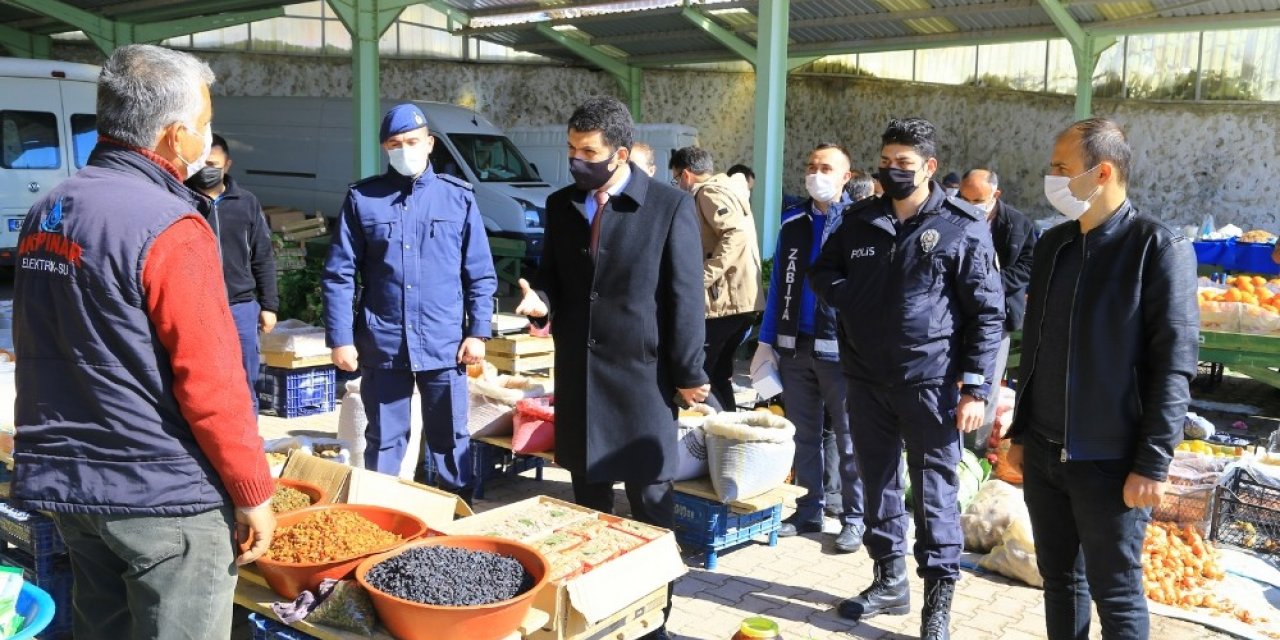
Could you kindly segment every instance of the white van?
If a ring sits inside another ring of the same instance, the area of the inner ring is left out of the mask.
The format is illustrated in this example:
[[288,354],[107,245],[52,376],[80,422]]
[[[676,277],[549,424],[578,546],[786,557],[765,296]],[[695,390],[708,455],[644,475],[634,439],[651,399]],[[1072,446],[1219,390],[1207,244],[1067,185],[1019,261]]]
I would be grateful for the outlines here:
[[[573,181],[568,169],[567,138],[567,128],[564,124],[515,127],[507,130],[507,135],[525,155],[545,180],[555,188],[566,186]],[[698,131],[695,127],[671,123],[646,123],[635,125],[635,140],[647,143],[653,148],[656,168],[655,179],[667,184],[671,177],[668,164],[672,153],[677,149],[698,145]],[[723,159],[716,159],[717,170],[722,171],[734,163],[723,163]]]
[[[250,97],[213,97],[213,129],[227,140],[234,163],[231,173],[265,205],[283,205],[336,218],[350,184],[363,177],[353,175],[353,104],[350,98]],[[436,142],[431,158],[432,169],[464,179],[474,186],[478,207],[490,236],[518,239],[525,242],[527,257],[540,257],[546,197],[553,191],[502,131],[481,115],[464,107],[436,102],[414,101],[423,111]],[[380,115],[398,102],[384,101]],[[379,163],[386,168],[385,157]]]
[[42,60],[0,58],[0,264],[13,265],[18,235],[23,220],[30,207],[49,190],[84,166],[97,140],[96,121],[96,85],[100,68],[92,65]]

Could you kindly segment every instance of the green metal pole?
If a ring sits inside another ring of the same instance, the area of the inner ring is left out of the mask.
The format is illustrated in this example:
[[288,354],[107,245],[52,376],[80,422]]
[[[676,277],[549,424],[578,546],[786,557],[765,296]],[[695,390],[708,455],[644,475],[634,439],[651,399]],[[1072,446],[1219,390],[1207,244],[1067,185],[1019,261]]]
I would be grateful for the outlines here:
[[1101,53],[1116,42],[1116,38],[1110,37],[1101,38],[1087,35],[1078,46],[1073,43],[1073,53],[1077,75],[1076,99],[1074,113],[1076,120],[1088,119],[1092,114],[1093,84],[1093,76]]
[[629,109],[635,122],[641,122],[643,117],[642,109],[643,97],[643,69],[638,67],[630,67],[625,80],[623,83]]
[[757,231],[763,258],[769,258],[774,250],[781,210],[786,84],[788,69],[787,43],[789,15],[789,0],[759,0],[755,69],[756,95],[753,164],[758,177],[752,195],[752,206],[756,216]]
[[381,116],[379,38],[394,21],[408,1],[397,0],[327,0],[347,29],[352,41],[353,142],[355,174],[357,179],[374,175],[380,171],[381,151],[378,138],[378,129]]

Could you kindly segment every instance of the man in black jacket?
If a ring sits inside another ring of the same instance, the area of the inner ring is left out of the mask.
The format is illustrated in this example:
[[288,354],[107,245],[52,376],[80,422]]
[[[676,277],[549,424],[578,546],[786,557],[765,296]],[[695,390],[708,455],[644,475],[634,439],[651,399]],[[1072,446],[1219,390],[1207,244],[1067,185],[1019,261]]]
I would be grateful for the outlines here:
[[237,329],[255,414],[258,406],[256,388],[259,372],[259,331],[270,333],[276,325],[279,302],[274,257],[269,228],[259,201],[252,193],[239,187],[228,173],[232,163],[226,140],[215,133],[209,155],[203,168],[187,180],[187,185],[209,197],[212,201],[207,220],[219,241],[224,278],[232,313]]
[[947,195],[932,178],[937,170],[935,128],[926,120],[911,118],[892,121],[883,135],[879,177],[887,197],[863,201],[845,211],[843,223],[828,240],[808,276],[816,296],[838,312],[841,365],[846,378],[850,425],[864,486],[864,544],[875,563],[873,584],[856,596],[841,602],[839,615],[856,620],[880,614],[902,615],[911,610],[906,567],[908,515],[903,502],[903,443],[913,492],[918,573],[926,582],[920,637],[932,640],[949,638],[949,616],[963,542],[957,500],[962,435],[981,426],[1003,323],[1003,297],[988,229],[982,212]]
[[961,181],[959,197],[984,212],[989,223],[1005,297],[1005,320],[1003,336],[996,359],[992,382],[993,394],[987,405],[987,410],[982,427],[965,437],[965,446],[981,454],[985,452],[994,421],[1000,383],[1004,376],[1010,345],[1010,332],[1021,330],[1025,308],[1026,290],[1029,280],[1036,237],[1035,226],[1025,215],[1000,198],[999,177],[994,171],[987,169],[972,169],[965,174]]
[[1143,590],[1141,552],[1151,508],[1159,504],[1175,446],[1179,443],[1197,361],[1198,318],[1196,260],[1191,242],[1164,221],[1138,212],[1127,197],[1131,152],[1123,130],[1111,120],[1096,118],[1075,123],[1058,136],[1044,190],[1051,205],[1070,220],[1046,232],[1038,244],[1033,266],[1020,375],[1021,390],[1011,429],[1010,464],[1023,468],[1025,498],[1031,519],[1039,570],[1044,579],[1047,636],[1052,640],[1089,637],[1090,595],[1097,605],[1104,638],[1148,638],[1149,618]]

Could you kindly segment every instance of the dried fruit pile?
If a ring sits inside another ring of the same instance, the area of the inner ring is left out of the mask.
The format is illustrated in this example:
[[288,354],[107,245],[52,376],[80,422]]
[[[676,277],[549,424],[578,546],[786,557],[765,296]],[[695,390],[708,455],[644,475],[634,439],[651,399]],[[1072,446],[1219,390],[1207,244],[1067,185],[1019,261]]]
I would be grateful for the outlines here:
[[1148,525],[1142,556],[1144,583],[1147,597],[1155,602],[1186,609],[1201,607],[1232,616],[1247,624],[1266,621],[1254,617],[1249,611],[1235,606],[1229,599],[1220,598],[1213,593],[1212,585],[1224,579],[1224,573],[1218,564],[1215,551],[1192,526],[1180,527],[1173,523],[1155,522]]
[[451,606],[467,606],[484,605],[509,600],[533,587],[533,578],[516,559],[496,553],[441,546],[423,546],[408,549],[371,567],[365,577],[368,584],[378,590],[401,599],[425,604]]
[[295,524],[283,528],[277,532],[265,557],[270,560],[291,563],[319,563],[345,559],[390,547],[402,541],[401,537],[382,529],[367,519],[353,512],[341,510],[326,510],[312,514]]
[[280,513],[292,511],[311,506],[311,497],[304,493],[294,488],[277,484],[271,503],[273,512]]

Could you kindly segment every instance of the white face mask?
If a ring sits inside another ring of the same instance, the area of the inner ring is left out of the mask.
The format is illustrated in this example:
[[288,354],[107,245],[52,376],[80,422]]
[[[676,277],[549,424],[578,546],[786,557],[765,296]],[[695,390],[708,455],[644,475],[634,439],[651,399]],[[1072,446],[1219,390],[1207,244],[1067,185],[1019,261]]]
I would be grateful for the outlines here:
[[957,196],[958,192],[958,188],[944,188],[944,191],[947,197],[952,198]]
[[183,127],[194,134],[201,134],[204,142],[202,151],[198,158],[189,162],[181,156],[180,152],[175,149],[174,151],[176,158],[185,164],[185,175],[187,180],[193,176],[204,168],[208,157],[210,155],[213,141],[211,128],[211,124],[206,124],[202,132],[195,127],[184,123]]
[[972,205],[980,210],[989,215],[993,211],[995,204],[995,199],[980,203]]
[[425,143],[411,146],[405,146],[387,151],[391,166],[399,173],[408,177],[416,177],[424,172],[428,164],[429,158],[429,152]]
[[820,173],[806,174],[805,183],[806,189],[811,198],[818,202],[829,203],[839,200],[840,192],[840,187],[831,175]]
[[1074,177],[1048,175],[1044,176],[1044,187],[1045,195],[1050,204],[1064,216],[1070,220],[1077,220],[1089,209],[1091,201],[1100,192],[1101,184],[1085,199],[1079,199],[1070,191],[1070,183],[1076,179],[1091,172],[1100,165],[1094,167]]

